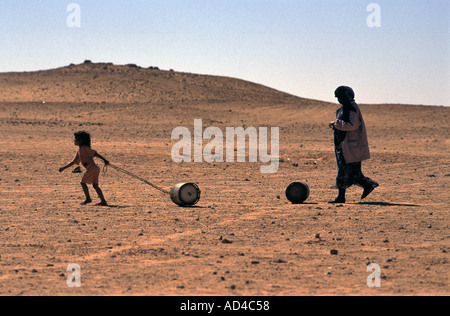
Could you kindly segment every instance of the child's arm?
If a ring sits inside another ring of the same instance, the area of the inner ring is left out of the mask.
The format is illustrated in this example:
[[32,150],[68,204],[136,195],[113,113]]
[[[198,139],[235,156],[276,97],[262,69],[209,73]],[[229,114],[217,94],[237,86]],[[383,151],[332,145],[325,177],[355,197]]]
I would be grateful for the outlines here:
[[105,165],[109,165],[110,164],[108,160],[101,156],[100,154],[96,153],[94,157],[96,157],[103,160],[105,164]]
[[71,167],[76,164],[77,164],[77,159],[74,159],[71,163],[66,166],[59,169],[60,174],[61,173],[65,170]]

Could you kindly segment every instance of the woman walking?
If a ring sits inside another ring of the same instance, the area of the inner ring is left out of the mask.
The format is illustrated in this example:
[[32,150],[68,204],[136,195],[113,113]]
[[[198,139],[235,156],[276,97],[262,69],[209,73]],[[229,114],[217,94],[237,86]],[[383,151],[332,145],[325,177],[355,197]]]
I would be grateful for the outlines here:
[[336,120],[329,125],[334,131],[334,141],[338,172],[336,182],[339,193],[338,198],[328,203],[346,203],[346,190],[353,185],[358,185],[364,189],[361,199],[366,198],[379,184],[371,179],[364,176],[361,169],[362,161],[370,159],[370,153],[365,124],[359,108],[355,100],[355,94],[352,88],[345,86],[341,86],[335,91],[335,95],[341,105],[336,114]]

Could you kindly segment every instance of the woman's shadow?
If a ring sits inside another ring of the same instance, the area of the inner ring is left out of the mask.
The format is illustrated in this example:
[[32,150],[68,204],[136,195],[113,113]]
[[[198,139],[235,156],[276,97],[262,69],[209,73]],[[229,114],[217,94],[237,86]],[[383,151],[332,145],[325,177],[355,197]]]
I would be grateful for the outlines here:
[[369,205],[384,206],[401,206],[414,207],[418,207],[421,205],[411,204],[396,203],[384,202],[360,202],[355,204],[365,205]]

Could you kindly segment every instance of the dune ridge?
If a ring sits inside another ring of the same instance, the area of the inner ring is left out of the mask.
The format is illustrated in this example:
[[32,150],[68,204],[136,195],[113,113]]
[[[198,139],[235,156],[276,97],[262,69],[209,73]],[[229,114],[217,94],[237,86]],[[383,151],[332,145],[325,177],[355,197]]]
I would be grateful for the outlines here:
[[134,102],[138,103],[179,102],[241,102],[264,103],[270,102],[283,103],[299,101],[303,99],[258,84],[234,78],[161,70],[157,67],[143,68],[134,64],[122,65],[115,65],[111,63],[94,63],[87,61],[82,64],[68,66],[50,70],[17,73],[0,73],[0,100],[4,102],[37,102],[41,101],[50,102]]

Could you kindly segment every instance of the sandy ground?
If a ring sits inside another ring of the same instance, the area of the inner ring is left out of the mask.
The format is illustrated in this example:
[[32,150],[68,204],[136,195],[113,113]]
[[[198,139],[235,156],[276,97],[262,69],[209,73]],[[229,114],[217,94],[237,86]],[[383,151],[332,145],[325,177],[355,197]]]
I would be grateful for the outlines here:
[[[145,93],[137,93],[135,102],[126,99],[127,93],[119,90],[114,100],[86,91],[71,92],[66,102],[49,98],[57,83],[65,84],[65,77],[55,71],[53,81],[41,74],[28,75],[46,77],[45,92],[33,76],[31,89],[17,74],[1,74],[0,136],[0,295],[279,295],[448,295],[449,201],[450,164],[448,123],[450,108],[397,105],[360,105],[366,120],[373,158],[362,165],[364,173],[381,184],[362,204],[360,200],[362,189],[355,187],[349,190],[347,205],[331,205],[326,202],[337,196],[334,181],[336,171],[331,130],[326,125],[333,120],[337,105],[291,97],[268,89],[247,84],[254,94],[242,87],[243,82],[217,78],[218,90],[230,81],[241,94],[222,95],[219,101],[204,93],[190,88],[179,74],[187,99],[179,101],[177,92],[144,102]],[[174,163],[171,158],[171,132],[177,125],[193,129],[194,119],[202,118],[204,127],[280,127],[280,170],[275,174],[260,174],[261,163]],[[73,132],[87,130],[93,135],[93,147],[113,163],[168,189],[176,183],[196,182],[203,191],[197,207],[181,208],[172,203],[170,197],[111,168],[101,176],[100,184],[111,207],[81,206],[83,194],[79,183],[82,175],[57,171],[74,158]],[[286,187],[294,180],[304,180],[311,186],[311,197],[302,205],[291,205],[284,195]],[[82,288],[69,288],[65,282],[69,274],[66,270],[71,262],[81,266]],[[368,263],[377,263],[381,268],[381,288],[369,288],[366,284]],[[257,100],[258,90],[263,97]]]

